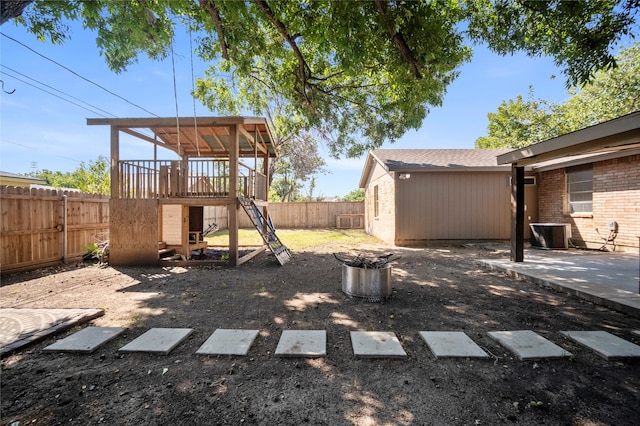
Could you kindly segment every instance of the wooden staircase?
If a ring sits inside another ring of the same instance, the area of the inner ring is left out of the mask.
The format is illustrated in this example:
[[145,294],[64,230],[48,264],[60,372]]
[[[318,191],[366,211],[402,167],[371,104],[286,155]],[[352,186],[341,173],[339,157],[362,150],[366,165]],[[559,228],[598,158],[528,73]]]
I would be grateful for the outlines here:
[[175,248],[167,248],[166,246],[166,242],[158,242],[158,256],[159,260],[174,260],[182,258],[180,257],[182,256],[176,254],[175,252]]
[[291,259],[291,253],[278,237],[270,216],[269,214],[266,219],[262,213],[261,209],[256,205],[254,200],[251,198],[237,197],[245,211],[264,241],[281,265],[283,265]]

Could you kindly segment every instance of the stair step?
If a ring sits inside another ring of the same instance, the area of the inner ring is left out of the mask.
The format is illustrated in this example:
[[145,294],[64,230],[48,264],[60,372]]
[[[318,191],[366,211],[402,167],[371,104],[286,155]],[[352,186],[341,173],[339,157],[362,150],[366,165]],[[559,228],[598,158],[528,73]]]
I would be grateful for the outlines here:
[[175,249],[173,248],[165,248],[157,250],[160,258],[161,258],[175,254]]
[[[266,219],[252,198],[239,198],[240,202],[256,229],[260,234],[264,241],[275,256],[280,264],[283,265],[291,259],[291,255],[289,251],[280,240],[277,235],[269,214]],[[265,223],[268,228],[268,230],[265,230]]]

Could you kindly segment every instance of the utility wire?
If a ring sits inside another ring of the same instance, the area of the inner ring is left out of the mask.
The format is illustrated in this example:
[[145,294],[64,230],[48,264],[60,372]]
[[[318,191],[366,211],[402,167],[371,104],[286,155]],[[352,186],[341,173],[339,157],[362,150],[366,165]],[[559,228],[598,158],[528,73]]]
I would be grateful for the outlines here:
[[[41,149],[30,146],[12,141],[6,139],[2,139],[2,143],[7,143],[23,147],[29,149],[39,151],[41,151]],[[59,155],[54,155],[58,157],[80,163],[83,163],[83,161]]]
[[[86,110],[90,112],[101,116],[107,118],[106,116],[87,107],[72,101],[42,88],[28,82],[8,73],[4,71],[0,71],[0,73],[8,76],[16,80],[42,91],[60,99],[78,107]],[[79,100],[83,103],[84,101]],[[89,105],[92,107],[94,106]],[[58,89],[53,89],[56,90]]]
[[124,101],[137,108],[138,108],[155,117],[159,117],[159,116],[144,108],[115,93],[95,82],[79,74],[71,69],[48,57],[40,53],[23,43],[1,32],[0,31],[0,35],[1,35],[9,39],[22,46],[41,57],[57,65],[87,82],[96,86],[110,94]]
[[[8,70],[26,78],[39,84],[43,86],[51,89],[68,97],[76,100],[96,110],[104,112],[104,113],[113,117],[116,117],[116,115],[109,112],[87,102],[81,99],[67,93],[40,81],[30,77],[3,64],[0,64],[3,68],[9,69]],[[15,77],[5,73],[7,75],[13,78],[18,79]],[[44,90],[38,87],[31,85],[32,86],[44,91]],[[91,112],[95,113],[96,112],[85,108]],[[106,118],[106,115],[98,114]],[[51,94],[50,92],[46,91],[44,92]]]

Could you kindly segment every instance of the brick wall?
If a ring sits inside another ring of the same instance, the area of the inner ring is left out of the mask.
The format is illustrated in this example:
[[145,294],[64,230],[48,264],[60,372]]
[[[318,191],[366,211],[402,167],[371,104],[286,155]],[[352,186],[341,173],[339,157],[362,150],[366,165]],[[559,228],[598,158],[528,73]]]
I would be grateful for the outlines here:
[[[393,244],[395,237],[395,188],[393,175],[387,174],[374,180],[367,185],[365,198],[366,232],[386,242]],[[374,214],[374,187],[378,185],[379,213],[376,218]]]
[[616,250],[637,253],[640,233],[640,154],[597,162],[593,163],[593,215],[570,215],[565,213],[565,170],[561,169],[542,172],[538,175],[539,189],[539,222],[560,222],[572,224],[572,242],[577,245],[596,249],[604,244],[596,229],[604,236],[610,234],[606,224],[612,219],[618,223],[619,231],[615,241],[617,246]]

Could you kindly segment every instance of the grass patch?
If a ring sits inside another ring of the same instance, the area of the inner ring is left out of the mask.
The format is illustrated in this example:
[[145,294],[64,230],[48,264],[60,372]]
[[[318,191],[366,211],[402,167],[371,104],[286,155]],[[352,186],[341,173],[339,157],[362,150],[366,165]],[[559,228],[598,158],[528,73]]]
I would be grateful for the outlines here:
[[[293,251],[297,251],[327,244],[346,243],[350,244],[367,243],[378,243],[381,241],[376,238],[367,234],[361,230],[325,229],[277,229],[277,235],[286,247]],[[240,246],[251,246],[262,245],[262,239],[258,232],[254,229],[240,229],[238,237]],[[214,246],[224,246],[228,245],[228,230],[223,230],[215,233],[205,238],[209,245]]]

